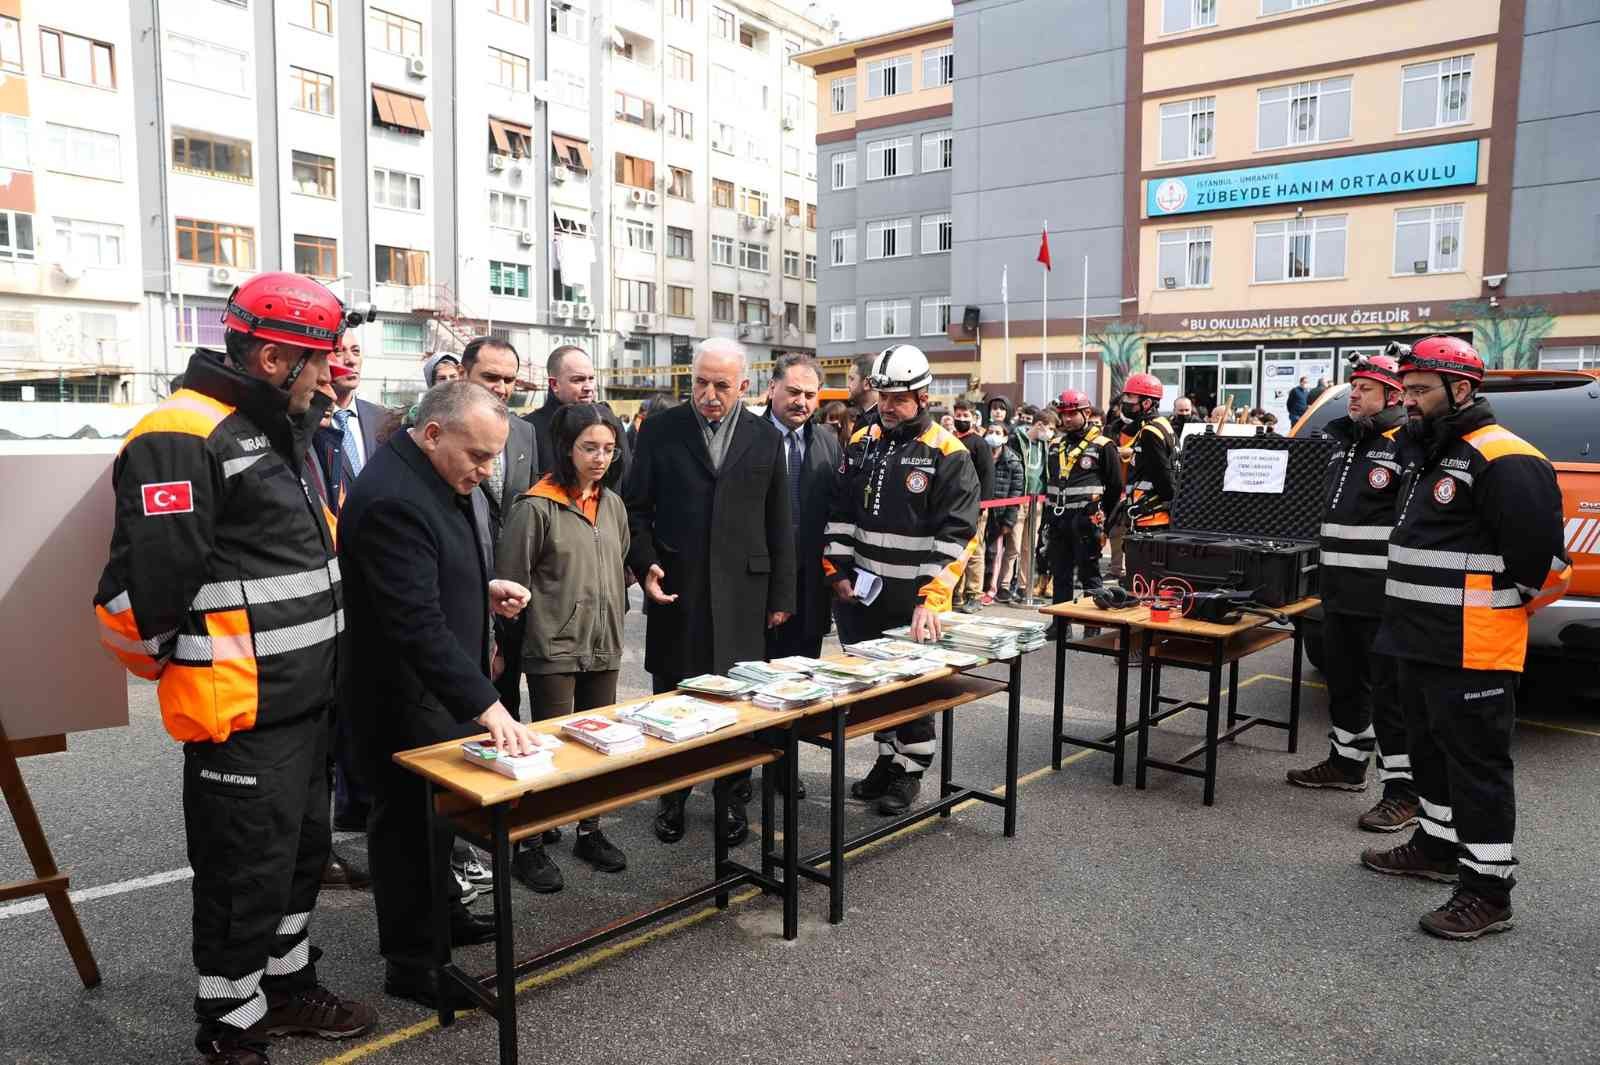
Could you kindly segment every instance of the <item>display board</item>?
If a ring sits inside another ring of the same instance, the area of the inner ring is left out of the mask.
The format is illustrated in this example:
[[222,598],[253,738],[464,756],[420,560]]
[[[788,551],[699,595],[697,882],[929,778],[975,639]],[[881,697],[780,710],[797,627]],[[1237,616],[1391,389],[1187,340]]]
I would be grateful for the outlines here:
[[119,662],[100,645],[92,600],[108,555],[114,511],[110,471],[120,440],[83,441],[0,442],[0,492],[7,501],[4,544],[0,548],[0,670],[8,680],[0,697],[0,724],[11,741],[128,724],[127,675]]

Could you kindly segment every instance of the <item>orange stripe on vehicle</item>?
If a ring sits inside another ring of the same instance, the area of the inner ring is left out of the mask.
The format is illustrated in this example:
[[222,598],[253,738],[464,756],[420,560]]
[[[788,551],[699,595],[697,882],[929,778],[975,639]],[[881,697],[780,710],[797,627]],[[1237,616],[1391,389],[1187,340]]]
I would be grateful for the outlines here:
[[[1527,615],[1522,609],[1464,606],[1462,610],[1462,665],[1464,669],[1510,671],[1519,672],[1523,669],[1528,635]],[[1492,592],[1494,578],[1489,574],[1466,574],[1465,587],[1468,591]]]
[[114,614],[101,605],[96,605],[95,612],[102,630],[100,641],[131,672],[144,679],[151,680],[157,679],[162,673],[162,665],[155,657],[141,651],[131,650],[128,645],[140,645],[143,641],[131,609]]

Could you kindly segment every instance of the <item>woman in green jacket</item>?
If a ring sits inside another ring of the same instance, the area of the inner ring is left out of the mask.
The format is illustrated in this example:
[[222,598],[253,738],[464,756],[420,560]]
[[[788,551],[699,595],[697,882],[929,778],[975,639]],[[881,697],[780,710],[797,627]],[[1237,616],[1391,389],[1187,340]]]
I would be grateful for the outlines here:
[[[526,678],[534,720],[544,720],[614,704],[622,655],[626,583],[624,562],[629,546],[628,518],[622,499],[602,482],[618,450],[623,429],[609,409],[594,403],[562,406],[551,423],[554,468],[513,504],[502,532],[496,563],[497,575],[521,583],[532,591],[520,666]],[[548,893],[563,887],[561,872],[547,854],[544,846],[560,839],[558,828],[518,851],[513,863],[515,876],[533,890]],[[619,872],[627,866],[624,854],[601,833],[596,817],[579,822],[574,853],[602,871]]]

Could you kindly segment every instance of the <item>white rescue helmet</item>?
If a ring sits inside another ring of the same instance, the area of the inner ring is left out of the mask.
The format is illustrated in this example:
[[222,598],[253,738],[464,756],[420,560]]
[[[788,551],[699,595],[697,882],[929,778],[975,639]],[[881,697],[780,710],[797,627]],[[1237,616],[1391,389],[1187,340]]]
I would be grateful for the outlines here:
[[912,344],[899,344],[884,349],[874,360],[868,383],[874,389],[880,392],[918,391],[930,387],[932,380],[931,365],[922,350]]

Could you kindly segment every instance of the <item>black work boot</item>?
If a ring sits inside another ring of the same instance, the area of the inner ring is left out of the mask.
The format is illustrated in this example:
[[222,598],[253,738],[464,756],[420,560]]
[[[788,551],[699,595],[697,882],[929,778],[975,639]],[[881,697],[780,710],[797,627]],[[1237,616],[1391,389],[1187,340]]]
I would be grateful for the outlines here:
[[664,843],[676,843],[684,837],[684,816],[686,793],[669,793],[660,797],[658,813],[654,820],[653,828],[658,839]]
[[269,1007],[266,1016],[249,1029],[251,1033],[266,1036],[313,1036],[325,1039],[345,1039],[367,1034],[375,1025],[378,1016],[370,1006],[356,1001],[344,999],[321,985],[316,985],[293,992],[281,994],[266,992]]
[[903,813],[909,809],[919,792],[922,772],[911,773],[892,763],[890,780],[878,802],[876,809],[881,816],[893,816]]
[[865,801],[872,801],[882,797],[889,783],[891,771],[894,767],[894,760],[892,755],[880,755],[873,767],[865,778],[852,784],[850,790],[851,797]]
[[1374,871],[1390,875],[1407,876],[1454,884],[1458,878],[1458,864],[1455,856],[1433,856],[1423,841],[1425,833],[1419,828],[1406,843],[1391,849],[1368,848],[1362,851],[1361,864]]
[[1379,832],[1394,832],[1419,823],[1420,803],[1416,797],[1398,794],[1386,795],[1371,809],[1358,818],[1358,827],[1364,831]]
[[716,829],[722,836],[727,846],[736,847],[745,841],[749,833],[749,824],[746,804],[738,800],[730,794],[723,822]]
[[1471,940],[1487,934],[1506,931],[1514,926],[1509,896],[1503,900],[1495,899],[1464,885],[1457,887],[1450,899],[1437,909],[1421,917],[1418,923],[1423,930],[1438,937],[1455,940]]
[[270,1065],[267,1053],[267,1044],[241,1031],[236,1035],[210,1041],[200,1048],[202,1065]]
[[512,858],[513,876],[525,886],[538,893],[556,893],[564,888],[564,878],[559,868],[548,855],[545,845],[541,842],[524,843]]
[[1367,786],[1364,767],[1354,772],[1341,766],[1331,757],[1306,769],[1287,771],[1286,778],[1289,784],[1306,788],[1333,789],[1363,792]]

